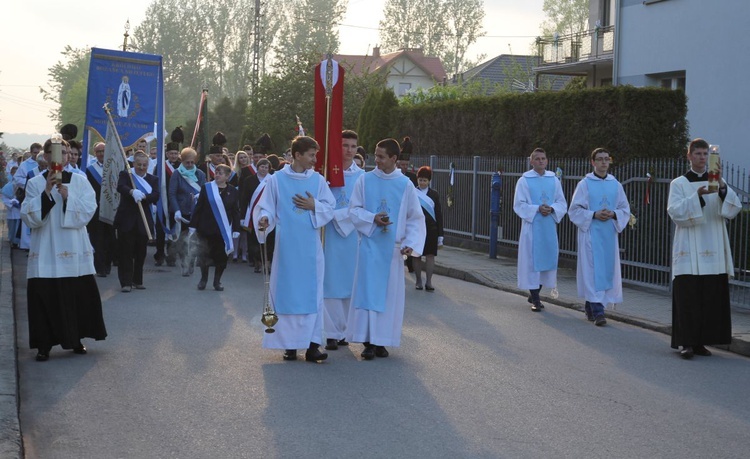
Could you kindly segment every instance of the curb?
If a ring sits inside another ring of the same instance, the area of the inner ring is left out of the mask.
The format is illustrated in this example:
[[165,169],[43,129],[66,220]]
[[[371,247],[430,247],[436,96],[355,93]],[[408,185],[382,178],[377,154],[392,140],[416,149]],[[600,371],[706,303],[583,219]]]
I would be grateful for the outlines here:
[[[528,295],[527,291],[491,280],[483,276],[461,269],[448,266],[439,262],[436,257],[435,273],[440,275],[474,283],[524,297]],[[626,315],[615,311],[607,310],[607,319],[624,323],[664,334],[671,335],[671,326],[638,317]],[[730,345],[716,345],[710,346],[748,357],[750,357],[750,342],[733,337]],[[582,312],[584,308],[582,303],[556,299],[542,295],[545,302]]]
[[4,215],[0,220],[0,457],[11,459],[20,459],[24,458],[23,449],[23,443],[20,426],[19,413],[18,382],[17,352],[14,307],[13,297],[11,249],[6,237],[7,229],[6,221]]

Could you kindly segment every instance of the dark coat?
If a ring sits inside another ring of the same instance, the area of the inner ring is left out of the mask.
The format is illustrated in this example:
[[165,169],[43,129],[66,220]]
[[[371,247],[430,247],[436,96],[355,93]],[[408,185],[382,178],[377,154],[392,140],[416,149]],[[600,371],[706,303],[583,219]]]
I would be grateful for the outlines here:
[[[199,194],[178,171],[175,171],[169,183],[168,192],[168,202],[170,215],[174,216],[175,211],[179,210],[184,218],[189,219],[192,214],[195,203],[192,196]],[[200,187],[202,188],[206,182],[206,175],[202,170],[198,169],[196,173]]]
[[[142,218],[136,202],[129,192],[133,189],[130,176],[126,170],[119,173],[117,190],[121,194],[120,203],[114,221],[114,227],[120,231],[126,232],[133,230],[136,226],[140,234],[145,235],[146,233]],[[151,193],[147,194],[145,198],[141,201],[146,219],[153,234],[154,224],[149,204],[157,204],[160,195],[158,178],[150,174],[146,174],[145,179],[152,189]]]
[[[219,225],[216,221],[212,210],[208,201],[206,187],[205,183],[201,188],[200,194],[191,218],[189,226],[196,229],[199,235],[205,237],[221,237]],[[240,225],[239,204],[239,193],[236,188],[228,184],[220,193],[227,217],[232,228],[232,232],[239,232],[241,227]]]

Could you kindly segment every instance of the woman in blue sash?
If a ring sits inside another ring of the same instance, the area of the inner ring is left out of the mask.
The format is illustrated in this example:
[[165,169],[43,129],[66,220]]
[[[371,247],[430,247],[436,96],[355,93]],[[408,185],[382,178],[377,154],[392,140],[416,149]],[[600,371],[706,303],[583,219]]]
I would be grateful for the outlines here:
[[224,163],[216,166],[214,174],[214,180],[205,184],[202,188],[189,225],[191,233],[197,232],[199,252],[198,257],[198,263],[201,273],[201,278],[197,286],[198,290],[204,290],[208,281],[209,265],[211,261],[215,267],[213,286],[216,291],[223,291],[221,277],[227,265],[228,255],[234,251],[233,240],[239,236],[240,223],[239,212],[239,195],[238,190],[227,183],[232,169]]
[[183,277],[192,275],[195,255],[189,252],[188,233],[188,224],[192,216],[196,201],[202,187],[206,182],[206,174],[196,166],[197,153],[193,148],[187,147],[180,152],[181,163],[169,182],[168,196],[169,200],[169,208],[175,222],[175,229],[179,234],[176,246],[177,256],[180,262]]
[[125,293],[130,292],[132,287],[140,290],[146,288],[143,284],[143,265],[146,257],[148,238],[144,221],[138,208],[142,206],[149,229],[154,235],[154,225],[150,205],[158,202],[160,196],[158,178],[147,173],[149,165],[149,156],[139,149],[133,156],[134,162],[131,178],[127,170],[119,173],[117,190],[121,195],[120,202],[114,220],[114,226],[118,233],[118,246],[119,252],[118,275],[121,286],[121,291]]
[[426,277],[424,287],[426,291],[430,292],[435,290],[432,284],[432,278],[434,270],[435,260],[439,247],[443,245],[443,220],[440,202],[440,195],[434,190],[429,187],[432,176],[432,169],[428,166],[422,166],[417,173],[417,179],[418,183],[417,194],[425,217],[426,235],[424,249],[421,255],[425,256],[425,262],[423,263],[420,257],[413,257],[413,266],[416,279],[416,290],[423,290],[421,274],[423,264],[425,267]]

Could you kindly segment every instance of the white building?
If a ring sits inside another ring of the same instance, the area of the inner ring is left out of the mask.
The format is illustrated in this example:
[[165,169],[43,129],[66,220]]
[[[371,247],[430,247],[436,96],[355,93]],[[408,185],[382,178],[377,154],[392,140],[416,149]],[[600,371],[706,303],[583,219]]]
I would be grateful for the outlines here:
[[685,90],[688,100],[689,137],[702,137],[711,143],[720,145],[723,159],[735,165],[750,168],[750,153],[746,136],[750,128],[750,93],[745,80],[750,74],[750,57],[746,54],[750,48],[750,38],[743,26],[750,18],[750,0],[590,0],[589,31],[580,35],[540,41],[543,63],[534,70],[542,74],[586,75],[589,86],[615,85],[656,86]]

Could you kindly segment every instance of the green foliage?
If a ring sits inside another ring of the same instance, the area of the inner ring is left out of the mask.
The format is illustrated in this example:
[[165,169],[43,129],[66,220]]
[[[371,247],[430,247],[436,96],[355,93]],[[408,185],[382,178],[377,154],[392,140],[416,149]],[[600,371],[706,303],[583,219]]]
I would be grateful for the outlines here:
[[76,48],[66,45],[62,52],[63,58],[50,68],[48,73],[49,79],[48,88],[39,88],[44,100],[52,101],[59,104],[58,108],[50,113],[50,118],[58,122],[58,128],[64,124],[73,123],[81,129],[83,125],[85,117],[86,89],[90,60],[90,50],[86,48]]
[[564,90],[582,90],[587,89],[587,76],[578,76],[572,78],[566,85]]
[[485,15],[483,0],[386,0],[384,7],[384,19],[379,22],[381,43],[384,52],[392,52],[402,48],[421,48],[426,56],[435,56],[440,58],[448,74],[455,74],[471,67],[471,62],[466,59],[466,50],[483,34],[482,23]]
[[376,143],[385,138],[394,137],[395,130],[396,112],[398,105],[398,101],[392,89],[380,86],[380,87],[372,89],[365,100],[361,111],[357,130],[359,138],[359,144],[363,146],[367,152],[374,152]]
[[449,100],[455,100],[484,95],[488,88],[485,88],[482,81],[476,80],[465,84],[459,85],[437,85],[427,89],[419,87],[415,90],[410,91],[398,100],[399,104],[406,107],[421,104]]
[[567,35],[576,33],[580,33],[588,29],[589,7],[589,0],[544,0],[542,9],[546,16],[546,20],[542,25],[543,36],[551,36],[556,32],[562,35]]
[[678,157],[683,154],[687,141],[686,98],[683,92],[656,88],[638,88],[619,86],[573,91],[523,93],[440,101],[415,105],[402,105],[398,110],[398,134],[410,136],[419,149],[419,154],[456,155],[525,155],[537,146],[544,148],[556,157],[582,157],[598,145],[609,148],[619,161],[631,157]]

